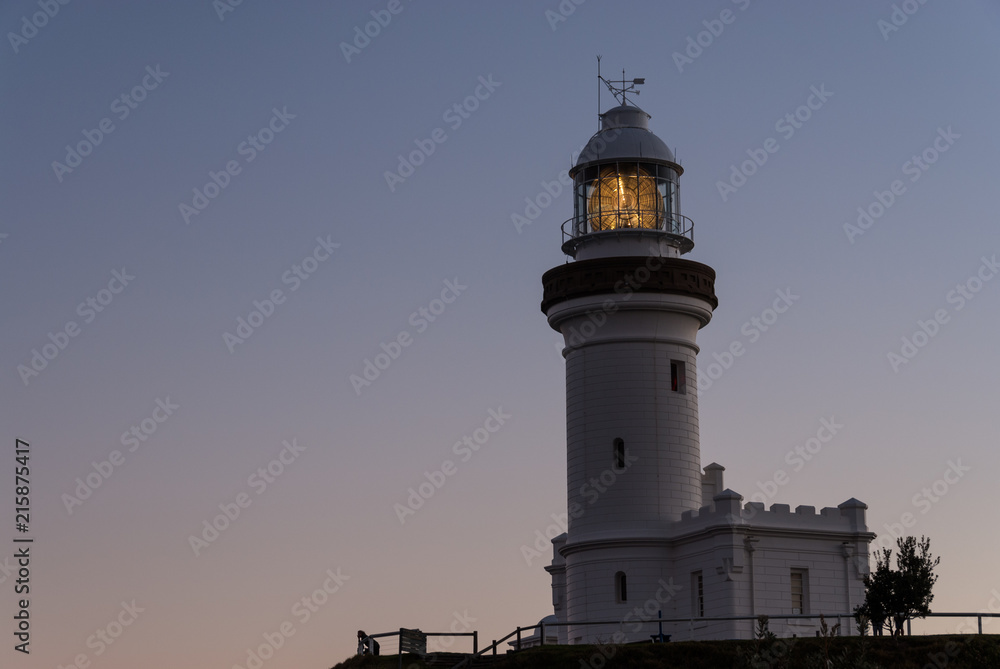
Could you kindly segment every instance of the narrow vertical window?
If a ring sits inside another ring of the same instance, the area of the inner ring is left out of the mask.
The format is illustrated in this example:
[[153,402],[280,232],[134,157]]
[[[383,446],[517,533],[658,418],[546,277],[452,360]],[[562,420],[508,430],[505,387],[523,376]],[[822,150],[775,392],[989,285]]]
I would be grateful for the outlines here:
[[671,384],[671,391],[682,393],[686,393],[685,382],[685,364],[683,361],[671,360],[670,364]]
[[615,469],[622,470],[625,468],[625,452],[624,441],[617,437],[613,442],[613,460]]
[[791,605],[793,614],[802,614],[806,613],[806,585],[805,570],[797,569],[793,569],[790,574],[791,590]]
[[625,573],[620,571],[615,574],[615,591],[617,603],[623,603],[627,601],[627,578]]
[[703,575],[702,571],[697,571],[692,573],[691,583],[692,603],[692,615],[695,617],[704,617],[705,613],[704,604],[704,590]]

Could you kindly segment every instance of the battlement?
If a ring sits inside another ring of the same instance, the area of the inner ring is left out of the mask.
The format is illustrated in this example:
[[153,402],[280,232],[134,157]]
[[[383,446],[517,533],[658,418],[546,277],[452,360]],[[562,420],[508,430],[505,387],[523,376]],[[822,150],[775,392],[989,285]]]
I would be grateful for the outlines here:
[[676,529],[683,533],[724,522],[732,526],[746,525],[756,528],[850,532],[867,532],[866,517],[867,505],[853,497],[836,507],[823,507],[817,515],[816,506],[800,505],[792,512],[789,504],[772,504],[768,510],[762,502],[749,502],[744,505],[742,495],[724,487],[724,467],[714,462],[704,468],[702,476],[702,496],[703,506],[696,510],[683,512]]
[[803,531],[844,532],[852,533],[867,532],[866,517],[867,506],[853,497],[836,507],[823,507],[818,514],[814,506],[798,505],[793,512],[788,504],[772,504],[770,509],[765,509],[764,503],[754,502],[743,504],[743,496],[729,489],[713,496],[713,502],[698,509],[684,512],[673,530],[685,533],[724,523],[730,527],[745,526],[760,529],[783,529]]
[[808,528],[837,529],[853,532],[867,532],[866,517],[867,505],[852,497],[836,507],[823,507],[817,515],[815,506],[798,505],[792,513],[789,504],[773,504],[766,511],[763,503],[750,502],[742,506],[740,516],[743,523],[758,526],[804,529]]

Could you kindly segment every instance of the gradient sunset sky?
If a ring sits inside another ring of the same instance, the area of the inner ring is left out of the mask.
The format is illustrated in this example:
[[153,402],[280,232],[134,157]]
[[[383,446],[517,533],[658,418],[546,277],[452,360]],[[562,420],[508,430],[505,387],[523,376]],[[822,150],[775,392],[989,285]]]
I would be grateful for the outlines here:
[[[1000,267],[994,175],[1000,150],[1000,6],[993,2],[569,2],[137,2],[8,1],[0,9],[2,31],[0,309],[0,566],[13,564],[15,438],[31,445],[31,655],[13,651],[14,578],[0,569],[0,615],[6,622],[0,665],[36,669],[70,666],[80,654],[99,669],[245,668],[247,653],[288,622],[292,631],[264,668],[327,668],[355,652],[355,631],[478,629],[484,643],[551,613],[547,560],[525,551],[566,511],[564,369],[558,337],[539,310],[542,273],[562,262],[560,224],[572,214],[572,199],[558,181],[597,126],[596,53],[607,76],[645,77],[637,102],[682,163],[681,211],[695,221],[694,259],[716,269],[719,308],[700,336],[701,399],[702,462],[725,465],[726,485],[748,498],[821,508],[855,497],[869,504],[868,523],[884,545],[905,518],[907,534],[928,535],[941,561],[934,610],[980,611],[1000,592],[998,532]],[[808,461],[800,453],[823,420],[843,426]],[[222,506],[235,517],[211,542],[202,535]],[[442,484],[414,511],[407,497],[429,479]],[[94,635],[121,617],[130,622],[109,646]],[[796,296],[776,321],[766,312],[781,293]],[[336,590],[310,611],[301,605],[326,583]],[[505,416],[499,429],[476,442],[491,412]]]

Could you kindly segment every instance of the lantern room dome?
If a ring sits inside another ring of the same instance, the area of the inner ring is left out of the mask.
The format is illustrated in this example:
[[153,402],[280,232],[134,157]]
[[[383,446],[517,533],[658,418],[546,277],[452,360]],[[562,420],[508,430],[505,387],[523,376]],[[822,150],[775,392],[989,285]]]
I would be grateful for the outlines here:
[[[659,254],[665,257],[677,257],[693,249],[693,222],[680,213],[679,177],[683,172],[666,144],[648,129],[650,115],[634,105],[624,103],[601,114],[601,130],[592,136],[569,172],[574,188],[574,216],[563,224],[563,251],[579,260],[601,257]],[[651,252],[651,242],[656,250]]]
[[670,163],[679,175],[684,171],[677,165],[673,154],[665,143],[648,129],[648,121],[651,116],[636,106],[624,104],[608,110],[601,115],[602,128],[588,142],[582,151],[576,164],[570,172],[572,178],[582,167],[603,162],[624,160],[663,163]]

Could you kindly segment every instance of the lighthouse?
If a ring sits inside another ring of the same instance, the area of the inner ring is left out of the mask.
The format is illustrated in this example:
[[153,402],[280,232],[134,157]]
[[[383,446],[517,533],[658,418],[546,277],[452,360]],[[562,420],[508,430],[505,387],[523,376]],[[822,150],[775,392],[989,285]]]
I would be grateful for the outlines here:
[[[573,215],[562,225],[562,248],[569,261],[544,273],[541,308],[551,327],[563,336],[566,380],[567,531],[553,540],[553,560],[546,569],[551,576],[554,613],[560,643],[632,642],[651,639],[658,618],[690,618],[688,625],[663,624],[679,638],[736,638],[749,636],[752,622],[712,621],[711,617],[822,612],[848,614],[863,598],[868,543],[874,536],[865,527],[865,505],[854,499],[816,514],[814,507],[800,506],[792,513],[787,505],[750,502],[723,485],[723,467],[714,463],[701,468],[697,380],[698,331],[709,324],[718,305],[715,269],[685,257],[694,247],[694,221],[681,213],[680,178],[684,172],[665,142],[649,129],[650,115],[627,100],[627,93],[643,80],[624,81],[610,85],[619,104],[600,114],[600,126],[569,171],[573,184]],[[791,622],[780,629],[808,634],[817,621]]]

